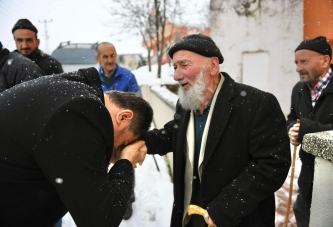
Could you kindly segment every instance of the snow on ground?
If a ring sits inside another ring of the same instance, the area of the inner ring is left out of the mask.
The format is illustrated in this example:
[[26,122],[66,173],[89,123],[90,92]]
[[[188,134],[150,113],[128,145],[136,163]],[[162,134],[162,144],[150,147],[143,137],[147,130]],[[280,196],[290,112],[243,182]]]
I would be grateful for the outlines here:
[[[278,227],[283,227],[285,222],[286,217],[287,207],[289,197],[289,193],[291,180],[291,172],[292,168],[290,168],[288,175],[282,187],[276,192],[275,193],[276,205],[276,209],[275,226]],[[302,162],[301,162],[298,154],[300,146],[299,145],[296,149],[295,164],[294,172],[292,197],[290,209],[289,218],[288,227],[296,227],[296,222],[293,210],[293,204],[297,196],[298,186],[297,182],[298,178],[301,168]],[[290,143],[291,154],[291,158],[293,158],[294,148],[295,147],[291,144]]]
[[176,84],[177,82],[173,79],[173,75],[174,71],[173,66],[168,64],[163,64],[161,70],[161,78],[157,78],[157,65],[152,65],[152,69],[149,73],[148,66],[144,66],[132,71],[132,72],[135,76],[139,85],[147,85],[151,86],[153,85],[172,84]]
[[[120,225],[120,227],[131,227],[135,226],[150,227],[169,227],[170,223],[173,200],[173,187],[172,180],[169,174],[166,162],[163,157],[156,155],[147,155],[145,160],[142,166],[138,166],[135,170],[135,201],[133,204],[133,216],[128,220],[123,220]],[[62,227],[76,227],[76,226],[68,212],[62,219]]]

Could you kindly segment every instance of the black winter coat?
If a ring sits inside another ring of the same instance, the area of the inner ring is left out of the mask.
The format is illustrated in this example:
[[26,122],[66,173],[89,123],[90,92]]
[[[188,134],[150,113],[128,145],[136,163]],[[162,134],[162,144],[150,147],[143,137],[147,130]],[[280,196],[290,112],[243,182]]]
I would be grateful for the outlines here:
[[104,104],[104,98],[98,73],[96,68],[82,69],[77,72],[43,77],[23,83],[5,91],[0,96],[0,226],[53,226],[69,210],[77,226],[99,226],[119,226],[126,211],[131,192],[133,175],[133,165],[127,160],[119,160],[108,173],[108,165],[113,149],[113,126],[111,117]]
[[[203,205],[217,226],[228,227],[234,226],[243,227],[275,226],[275,201],[274,192],[280,188],[286,179],[291,162],[290,147],[286,127],[286,121],[278,102],[272,94],[264,92],[252,87],[234,82],[227,73],[223,73],[225,79],[217,98],[213,112],[206,144],[202,172],[202,193]],[[184,208],[184,182],[186,133],[190,116],[190,111],[184,109],[177,103],[175,118],[166,124],[163,129],[149,132],[146,142],[149,153],[164,155],[168,152],[173,151],[173,161],[174,201],[171,224],[172,227],[181,227]]]
[[23,82],[37,78],[44,75],[42,71],[34,62],[20,54],[15,52],[10,52],[6,49],[3,49],[0,53],[0,92],[1,92]]
[[[301,120],[298,138],[299,142],[302,142],[304,135],[308,133],[312,133],[330,130],[333,130],[333,79],[331,79],[328,85],[322,92],[314,107],[312,107],[311,96],[308,86],[304,83],[298,82],[294,87],[292,91],[291,104],[291,108],[290,113],[287,117],[287,127],[288,131],[296,122],[296,118]],[[312,188],[314,173],[314,156],[304,151],[301,146],[299,152],[299,156],[302,162],[301,172],[298,181],[299,188],[303,190],[305,194],[307,194],[311,197]],[[333,69],[333,65],[331,65],[332,71]]]
[[37,48],[31,55],[27,56],[30,59],[36,63],[44,73],[45,75],[49,75],[63,73],[63,70],[61,64],[58,60],[43,52]]

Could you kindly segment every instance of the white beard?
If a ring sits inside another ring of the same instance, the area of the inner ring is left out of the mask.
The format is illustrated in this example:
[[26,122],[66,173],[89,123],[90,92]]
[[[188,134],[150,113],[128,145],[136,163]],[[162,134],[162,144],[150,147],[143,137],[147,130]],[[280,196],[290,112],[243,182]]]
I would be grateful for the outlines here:
[[197,75],[193,85],[190,81],[191,88],[187,91],[184,91],[181,86],[178,92],[179,98],[179,99],[181,106],[185,109],[192,110],[196,110],[200,107],[204,100],[204,94],[206,90],[207,86],[207,84],[204,79],[205,71],[204,69],[201,69],[200,73]]

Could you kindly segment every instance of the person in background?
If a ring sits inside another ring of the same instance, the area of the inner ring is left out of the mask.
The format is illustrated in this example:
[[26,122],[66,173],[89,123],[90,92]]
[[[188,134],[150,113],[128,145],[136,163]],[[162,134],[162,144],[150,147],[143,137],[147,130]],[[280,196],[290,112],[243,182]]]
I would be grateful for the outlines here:
[[[292,89],[290,114],[287,117],[287,128],[289,133],[290,141],[293,145],[297,145],[301,144],[305,134],[329,130],[333,130],[333,118],[332,114],[333,102],[333,88],[332,75],[333,65],[330,64],[332,57],[332,50],[325,36],[318,36],[317,38],[302,41],[295,50],[295,58],[296,70],[300,77],[300,80]],[[312,193],[314,174],[314,163],[315,157],[311,154],[305,152],[301,147],[299,151],[299,156],[302,164],[298,181],[299,188],[297,197],[293,207],[298,227],[309,227],[310,212],[312,197]],[[295,123],[298,118],[301,123]]]
[[9,52],[9,50],[5,48],[3,49],[2,43],[0,41],[0,92],[1,92],[23,82],[37,78],[43,75],[43,73],[37,65],[29,59],[16,52]]
[[[65,213],[70,212],[77,226],[84,227],[99,226],[118,226],[122,220],[129,202],[133,181],[133,169],[144,161],[147,149],[143,141],[152,121],[153,111],[150,105],[143,99],[132,93],[115,91],[103,93],[98,73],[95,68],[86,68],[74,73],[66,73],[41,77],[18,85],[3,92],[0,97],[0,141],[1,145],[0,154],[0,226],[53,226]],[[114,164],[109,171],[108,167],[110,162]]]
[[135,77],[133,73],[117,64],[117,53],[114,45],[108,42],[102,42],[97,46],[95,60],[100,64],[99,73],[102,84],[103,91],[117,90],[127,92],[135,92],[138,96],[142,96],[141,93],[140,88]]
[[[44,75],[50,75],[54,74],[63,73],[62,67],[59,61],[49,55],[45,53],[39,49],[40,40],[37,37],[38,29],[27,19],[19,19],[12,28],[12,32],[17,49],[15,51],[35,62],[42,71]],[[58,224],[54,227],[61,227],[61,219]]]
[[45,75],[58,74],[63,72],[62,66],[59,61],[54,58],[43,52],[39,48],[40,41],[37,37],[38,29],[27,19],[19,19],[13,27],[12,32],[15,42],[17,49],[14,51],[18,52],[33,61],[38,65]]
[[[122,67],[117,64],[117,53],[114,45],[108,42],[101,42],[96,48],[96,53],[95,60],[101,65],[98,71],[102,84],[103,91],[108,91],[115,90],[127,92],[133,92],[138,96],[142,97],[141,91],[134,74],[130,71]],[[129,206],[123,220],[128,220],[132,215],[133,211],[132,204],[135,200],[134,188],[133,188]]]
[[[227,73],[219,71],[219,64],[222,64],[224,59],[219,49],[210,37],[200,34],[194,34],[185,37],[173,45],[168,52],[174,67],[174,79],[179,82],[179,100],[177,104],[174,119],[165,124],[164,128],[149,131],[146,140],[148,154],[157,154],[164,155],[168,152],[173,152],[174,201],[171,222],[171,227],[200,227],[215,226],[229,227],[234,226],[241,227],[258,226],[275,227],[275,198],[274,194],[283,184],[287,176],[291,162],[291,155],[285,117],[276,98],[271,94],[243,84],[235,82]],[[205,209],[204,217],[197,215],[188,216],[187,209],[189,204],[197,205]]]

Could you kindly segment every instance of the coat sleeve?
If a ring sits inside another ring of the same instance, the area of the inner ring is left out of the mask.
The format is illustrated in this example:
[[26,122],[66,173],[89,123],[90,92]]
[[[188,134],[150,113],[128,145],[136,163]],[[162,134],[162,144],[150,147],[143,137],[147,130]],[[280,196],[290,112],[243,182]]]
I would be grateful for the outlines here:
[[230,184],[223,188],[221,192],[208,206],[208,212],[217,226],[236,226],[239,221],[257,209],[260,202],[268,198],[272,198],[274,192],[280,188],[286,179],[291,163],[291,158],[290,147],[286,127],[286,120],[276,99],[271,93],[263,96],[254,115],[253,119],[247,119],[252,123],[248,137],[248,142],[247,149],[251,160],[249,164],[242,169],[240,173]]
[[27,59],[14,58],[12,64],[9,65],[3,68],[5,69],[1,71],[0,86],[0,92],[1,92],[14,86],[23,82],[38,78],[39,77],[44,75],[41,69],[33,62]]
[[173,138],[173,134],[175,127],[174,128],[175,123],[173,120],[165,124],[163,129],[154,129],[148,132],[145,140],[147,148],[148,148],[148,154],[158,154],[162,156],[172,151]]
[[300,83],[297,83],[293,88],[292,90],[291,101],[290,113],[287,116],[287,131],[295,124],[297,119],[299,118],[298,109],[299,100],[298,99],[298,94],[297,87],[300,86]]
[[304,135],[308,133],[312,133],[324,131],[333,130],[333,122],[329,124],[323,124],[317,121],[315,121],[305,118],[302,117],[301,120],[298,139],[301,143],[302,142]]
[[95,100],[81,98],[67,102],[57,109],[53,115],[47,122],[39,138],[34,151],[35,157],[43,173],[49,182],[53,184],[61,199],[72,216],[77,226],[118,226],[122,220],[122,218],[126,211],[132,187],[133,171],[131,163],[127,160],[121,160],[117,161],[108,173],[107,170],[113,145],[113,130],[111,118],[104,106],[101,102]]

